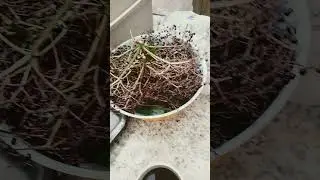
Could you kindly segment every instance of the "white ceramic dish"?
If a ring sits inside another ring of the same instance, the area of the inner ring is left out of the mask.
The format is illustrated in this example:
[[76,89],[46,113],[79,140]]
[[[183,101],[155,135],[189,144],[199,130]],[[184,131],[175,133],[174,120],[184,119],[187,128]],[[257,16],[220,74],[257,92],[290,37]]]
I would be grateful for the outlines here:
[[[274,118],[280,111],[284,106],[289,99],[296,88],[299,82],[300,78],[300,74],[298,73],[298,69],[294,69],[294,73],[296,74],[296,78],[290,82],[287,86],[285,86],[278,96],[264,113],[249,127],[241,133],[232,139],[228,141],[219,147],[215,149],[211,148],[211,160],[213,160],[217,157],[225,154],[233,150],[241,145],[257,134],[261,130],[274,119]],[[307,5],[307,1],[299,0],[292,0],[288,2],[288,6],[292,8],[294,11],[293,17],[291,17],[295,26],[296,26],[298,43],[297,54],[297,58],[296,60],[299,64],[304,65],[307,63],[309,51],[310,43],[310,37],[311,27],[309,15],[309,9]]]
[[[199,53],[198,55],[196,49],[197,51],[196,45],[194,42],[190,42],[190,43],[194,50],[194,54],[195,52],[197,57],[197,62],[199,63],[200,67],[203,77],[202,82],[202,86],[201,86],[190,100],[178,108],[169,112],[163,114],[157,115],[148,116],[136,114],[131,113],[123,110],[117,106],[111,101],[110,103],[111,107],[113,107],[115,111],[117,111],[124,115],[134,118],[138,119],[147,120],[157,120],[166,118],[170,116],[174,115],[182,110],[188,106],[199,96],[202,91],[204,86],[207,81],[206,76],[207,78],[207,65],[205,60],[200,58]],[[131,46],[132,44],[132,39],[129,39],[118,46],[118,47],[113,50],[113,52],[116,51],[117,48],[126,45]],[[141,35],[136,37],[135,36],[135,40],[138,40],[147,35]],[[181,38],[183,38],[183,35],[181,35]],[[179,35],[176,36],[179,37]],[[157,33],[159,32],[154,32]]]

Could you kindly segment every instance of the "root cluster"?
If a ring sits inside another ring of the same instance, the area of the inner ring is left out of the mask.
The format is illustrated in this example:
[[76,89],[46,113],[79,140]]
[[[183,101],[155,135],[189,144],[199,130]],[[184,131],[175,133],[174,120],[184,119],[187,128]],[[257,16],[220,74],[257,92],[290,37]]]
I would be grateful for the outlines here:
[[295,77],[292,71],[296,56],[295,48],[297,41],[295,35],[296,31],[294,26],[288,22],[288,17],[293,13],[292,9],[285,8],[282,0],[252,0],[236,1],[232,1],[213,1],[211,12],[211,104],[212,114],[211,119],[214,125],[211,130],[213,138],[212,137],[211,147],[217,147],[227,140],[231,139],[245,129],[263,113],[289,81]]
[[111,82],[110,88],[111,92],[111,99],[113,103],[122,109],[134,113],[136,108],[150,106],[161,106],[169,111],[178,108],[189,100],[196,92],[200,88],[202,81],[202,76],[198,58],[194,52],[189,42],[192,40],[193,33],[189,32],[184,32],[189,40],[185,41],[176,37],[173,32],[175,27],[165,30],[165,33],[150,33],[140,39],[132,39],[133,44],[120,47],[113,52],[110,60]]
[[105,40],[107,35],[107,11],[104,2],[99,0],[90,0],[86,1],[70,0],[21,1],[3,0],[0,5],[0,118],[13,127],[13,132],[21,137],[29,143],[31,148],[38,150],[62,162],[76,165],[83,162],[93,161],[92,154],[96,154],[98,150],[106,150],[108,144],[109,126],[107,119],[109,115],[106,106],[108,102],[107,95],[109,88],[107,68],[105,61],[107,57],[108,42]]

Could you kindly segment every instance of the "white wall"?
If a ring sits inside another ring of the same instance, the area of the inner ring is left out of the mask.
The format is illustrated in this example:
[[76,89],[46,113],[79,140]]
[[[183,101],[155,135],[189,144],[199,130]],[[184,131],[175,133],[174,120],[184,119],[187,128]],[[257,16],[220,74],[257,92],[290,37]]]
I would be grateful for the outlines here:
[[163,10],[167,12],[178,11],[192,11],[193,9],[192,4],[192,0],[152,0],[153,6],[153,12],[159,12],[163,11]]
[[[112,27],[111,25],[110,48],[112,49],[121,43],[129,39],[130,39],[130,30],[132,31],[132,35],[135,36],[145,33],[147,31],[152,30],[153,23],[152,12],[152,0],[144,0],[140,1],[134,0],[110,0],[110,7],[112,15],[110,16],[114,19],[120,17],[118,16],[127,10],[131,11],[126,13],[126,15],[119,19],[111,21]],[[138,4],[133,4],[134,2],[138,2]],[[116,21],[117,23],[112,24]],[[134,6],[132,9],[132,4]]]

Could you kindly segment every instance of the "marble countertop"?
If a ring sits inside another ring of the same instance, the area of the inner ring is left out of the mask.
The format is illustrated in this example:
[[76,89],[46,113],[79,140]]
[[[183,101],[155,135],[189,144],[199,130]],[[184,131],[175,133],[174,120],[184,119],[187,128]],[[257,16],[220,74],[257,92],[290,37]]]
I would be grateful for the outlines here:
[[[152,122],[133,119],[129,119],[125,128],[122,133],[118,136],[111,148],[110,163],[111,180],[138,180],[142,173],[154,165],[165,165],[170,167],[179,175],[182,180],[194,180],[198,179],[205,180],[210,180],[210,90],[209,85],[206,85],[203,91],[195,102],[178,114],[174,119],[167,121],[158,121]],[[164,26],[172,24],[184,26],[188,23],[188,28],[192,31],[196,33],[194,40],[198,42],[199,48],[204,58],[209,58],[209,44],[209,30],[210,22],[209,17],[197,15],[191,12],[175,12],[156,20],[154,29],[157,30],[160,26]]]

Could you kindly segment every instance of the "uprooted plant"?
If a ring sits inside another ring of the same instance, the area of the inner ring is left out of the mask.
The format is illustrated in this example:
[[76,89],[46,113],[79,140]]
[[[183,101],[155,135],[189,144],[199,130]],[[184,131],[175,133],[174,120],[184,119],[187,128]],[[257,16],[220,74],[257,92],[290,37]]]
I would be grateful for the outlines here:
[[107,107],[109,86],[106,64],[108,44],[106,40],[107,16],[104,1],[97,0],[81,1],[74,0],[22,1],[12,1],[5,0],[0,2],[0,24],[0,120],[12,126],[12,131],[29,143],[31,149],[35,149],[62,162],[72,164],[95,161],[98,151],[106,151],[109,143],[108,136],[109,125],[107,121],[109,114]]
[[217,147],[237,135],[255,121],[270,105],[280,92],[295,76],[292,70],[296,67],[296,29],[293,24],[288,21],[288,17],[293,13],[293,10],[285,7],[282,0],[263,0],[223,1],[213,1],[211,13],[211,96],[212,121],[211,126],[212,138],[211,147]]
[[292,16],[295,13],[292,8],[286,7],[286,2],[282,0],[212,0],[211,13],[211,78],[211,112],[212,116],[211,129],[211,147],[216,148],[220,146],[226,141],[239,134],[260,117],[289,82],[296,77],[298,70],[301,75],[305,75],[307,72],[312,71],[320,73],[320,68],[302,65],[297,61],[297,55],[296,48],[299,43],[296,36],[296,28]]
[[110,83],[111,99],[114,104],[120,108],[129,112],[135,113],[140,108],[155,106],[161,106],[165,112],[178,108],[189,100],[202,85],[202,77],[199,62],[195,53],[190,43],[194,34],[190,32],[185,32],[186,41],[174,35],[175,26],[166,30],[165,33],[149,33],[141,37],[131,39],[132,45],[125,45],[121,46],[112,53],[110,60],[111,71]]

